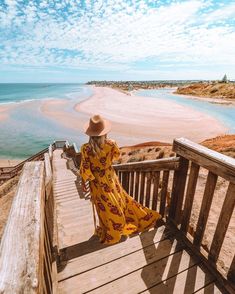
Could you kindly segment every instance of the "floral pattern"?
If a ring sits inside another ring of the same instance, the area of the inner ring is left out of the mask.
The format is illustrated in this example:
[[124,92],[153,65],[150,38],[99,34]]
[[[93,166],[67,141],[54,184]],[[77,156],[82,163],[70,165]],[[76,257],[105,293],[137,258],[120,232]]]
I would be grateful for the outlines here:
[[99,224],[95,230],[95,234],[97,234],[101,242],[107,244],[111,244],[119,242],[121,235],[129,235],[135,232],[141,232],[153,226],[157,219],[161,217],[157,212],[145,207],[136,201],[129,195],[126,192],[121,185],[117,176],[112,166],[113,161],[118,159],[120,155],[119,149],[115,141],[107,139],[105,143],[101,147],[101,151],[99,156],[94,156],[88,143],[83,145],[81,148],[81,161],[80,172],[83,182],[89,181],[92,199],[94,202],[99,219]]

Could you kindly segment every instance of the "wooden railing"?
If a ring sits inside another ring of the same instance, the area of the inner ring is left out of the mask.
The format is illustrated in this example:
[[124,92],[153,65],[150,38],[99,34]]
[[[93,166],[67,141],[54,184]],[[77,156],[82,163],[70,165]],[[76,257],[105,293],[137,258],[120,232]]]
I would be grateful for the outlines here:
[[55,141],[46,148],[40,151],[32,156],[21,162],[17,165],[13,167],[0,167],[0,181],[4,181],[3,182],[10,179],[15,176],[21,171],[23,167],[26,162],[43,160],[44,158],[44,153],[47,152],[50,154],[50,158],[52,155],[52,153],[54,149],[60,148],[64,148],[65,145],[67,141],[63,140],[59,141]]
[[54,223],[54,203],[52,187],[52,180],[51,159],[48,153],[44,154],[45,162],[39,161],[25,163],[18,185],[18,189],[13,202],[0,246],[0,293],[56,293],[56,262],[55,258],[56,238],[56,233]]
[[45,152],[47,152],[49,148],[45,148],[32,156],[21,162],[17,165],[13,167],[0,167],[0,180],[7,180],[17,175],[20,170],[22,170],[23,167],[25,163],[31,161],[35,161],[42,160]]
[[151,160],[140,162],[128,163],[124,164],[114,165],[114,169],[115,169],[118,175],[120,181],[126,192],[130,194],[135,200],[144,205],[152,209],[159,211],[162,216],[165,216],[166,212],[166,207],[169,206],[170,194],[171,188],[169,179],[173,176],[172,172],[179,169],[179,158],[168,158],[166,159]]
[[[225,272],[217,262],[222,248],[226,233],[230,226],[230,221],[234,212],[235,200],[235,160],[182,138],[174,140],[173,151],[177,153],[177,157],[156,160],[113,165],[122,184],[126,191],[142,204],[161,213],[179,238],[184,241],[187,245],[213,274],[229,293],[235,293],[235,259],[232,255],[229,264],[223,265],[229,269]],[[57,233],[55,219],[55,211],[52,187],[52,168],[51,164],[52,152],[53,148],[63,148],[75,161],[78,168],[80,164],[80,155],[74,143],[71,147],[65,140],[48,148],[48,153],[44,154],[44,162],[29,162],[25,163],[16,194],[11,209],[0,247],[0,293],[56,293],[56,279]],[[227,182],[228,186],[218,217],[217,223],[211,243],[206,248],[203,242],[206,232],[206,228],[212,205],[218,177],[222,178]],[[208,172],[197,222],[192,230],[191,221],[193,206],[198,199],[197,194],[198,179],[201,170]]]
[[[230,293],[235,293],[235,268],[234,247],[233,250],[233,255],[222,268],[217,262],[223,245],[225,236],[228,229],[232,230],[230,222],[232,216],[234,212],[235,202],[235,159],[216,152],[183,138],[174,140],[173,150],[179,157],[179,167],[174,176],[169,215],[169,219],[179,233],[180,238],[184,239],[189,247],[203,260],[205,264],[217,277],[225,286]],[[213,217],[217,217],[217,224],[215,228],[211,243],[205,247],[203,243],[203,239],[206,233],[206,228],[208,221],[208,217],[211,211],[211,207],[213,203],[216,186],[219,177],[225,180],[228,186],[226,194],[220,196],[222,204],[218,215]],[[189,225],[193,210],[193,204],[195,203],[197,195],[197,185],[199,174],[202,169],[207,172],[207,177],[197,222],[194,231],[189,234]],[[225,272],[223,268],[229,268]],[[226,283],[227,279],[231,283]],[[235,232],[233,228],[233,237]]]
[[[167,222],[179,237],[185,241],[188,247],[201,259],[211,272],[215,275],[228,291],[228,293],[235,293],[235,258],[233,255],[229,261],[232,264],[223,264],[228,270],[225,272],[217,261],[222,247],[227,230],[231,228],[230,220],[234,212],[235,200],[235,159],[226,156],[183,138],[174,140],[173,151],[177,153],[177,158],[162,159],[158,160],[116,165],[114,167],[125,190],[143,205],[156,210],[167,218]],[[222,178],[228,182],[228,188],[222,204],[214,234],[211,244],[209,244],[207,249],[203,243],[204,236],[218,177]],[[194,230],[192,228],[191,219],[194,205],[197,199],[197,186],[199,174],[201,169],[208,172],[197,223]]]

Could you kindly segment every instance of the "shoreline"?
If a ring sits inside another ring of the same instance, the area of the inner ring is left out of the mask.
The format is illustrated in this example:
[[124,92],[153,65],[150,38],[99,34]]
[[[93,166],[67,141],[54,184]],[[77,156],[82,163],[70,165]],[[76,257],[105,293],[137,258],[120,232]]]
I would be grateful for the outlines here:
[[[188,106],[183,106],[175,102],[164,99],[157,99],[150,97],[140,96],[136,96],[134,91],[126,94],[121,91],[107,87],[87,86],[93,90],[93,94],[84,100],[79,102],[74,99],[73,103],[68,99],[51,98],[33,101],[24,101],[32,111],[36,106],[40,112],[42,117],[49,119],[59,126],[69,129],[79,137],[81,142],[87,140],[87,136],[83,133],[83,125],[88,120],[91,115],[98,113],[109,119],[112,123],[111,137],[116,140],[119,146],[130,146],[146,142],[156,141],[172,143],[174,138],[179,137],[186,137],[191,140],[199,143],[209,138],[228,133],[228,129],[214,117],[203,113]],[[18,107],[18,103],[13,104],[6,106],[0,105],[0,119],[5,120],[10,117],[11,109]],[[194,97],[187,97],[191,99],[198,99]],[[62,137],[67,137],[65,133]],[[205,125],[208,126],[205,131]],[[205,98],[197,98],[201,100]]]
[[1,158],[0,156],[0,168],[3,167],[13,167],[21,162],[25,160],[26,159],[13,159]]
[[[94,94],[87,99],[79,103],[75,107],[76,111],[90,115],[98,113],[111,121],[113,125],[113,131],[125,134],[129,134],[131,137],[145,134],[149,141],[160,141],[172,143],[174,137],[186,137],[197,142],[203,141],[208,138],[223,134],[227,132],[227,128],[214,118],[208,115],[204,114],[189,107],[183,106],[171,101],[167,101],[163,99],[159,99],[157,100],[151,97],[145,97],[132,95],[130,96],[116,90],[105,87],[93,87]],[[209,127],[205,130],[205,125],[206,123]],[[158,124],[159,124],[161,127],[159,132]],[[113,100],[109,100],[111,96]],[[129,127],[131,130],[127,131]]]
[[172,94],[186,98],[193,99],[197,100],[204,101],[214,104],[233,106],[235,106],[235,101],[233,99],[221,98],[215,98],[203,96],[198,96],[187,94],[181,94],[174,92],[172,92]]

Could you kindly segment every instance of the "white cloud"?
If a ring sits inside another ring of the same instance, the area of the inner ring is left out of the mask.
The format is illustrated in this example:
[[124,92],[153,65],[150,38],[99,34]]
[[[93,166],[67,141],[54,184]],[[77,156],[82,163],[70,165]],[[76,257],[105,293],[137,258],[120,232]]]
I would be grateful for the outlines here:
[[[19,1],[7,0],[8,9],[0,13],[1,22],[0,29],[9,32],[9,38],[0,36],[0,41],[3,47],[0,47],[0,62],[4,64],[59,65],[76,66],[80,68],[88,67],[101,68],[120,68],[141,62],[145,59],[151,59],[173,64],[185,62],[193,66],[199,63],[212,64],[235,64],[235,27],[226,23],[228,19],[235,14],[235,4],[225,5],[208,13],[204,12],[212,7],[212,2],[203,0],[178,1],[169,1],[169,5],[161,5],[151,8],[147,5],[152,1],[133,1],[132,6],[123,0],[109,1],[95,1],[93,6],[91,1],[86,1],[86,11],[79,6],[80,2],[73,0],[55,2],[55,6],[49,4],[53,2],[43,0],[39,3],[31,2],[23,8]],[[218,20],[225,22],[218,24]],[[216,26],[210,25],[215,22]],[[158,2],[152,0],[153,4]]]

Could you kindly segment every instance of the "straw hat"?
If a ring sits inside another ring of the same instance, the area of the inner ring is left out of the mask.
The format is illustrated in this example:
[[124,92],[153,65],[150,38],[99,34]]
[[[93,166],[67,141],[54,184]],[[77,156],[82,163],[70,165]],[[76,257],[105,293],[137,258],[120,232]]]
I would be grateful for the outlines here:
[[93,115],[95,116],[91,117],[89,122],[84,125],[84,130],[87,135],[92,136],[101,136],[107,134],[111,129],[111,123],[108,121],[104,119],[99,115]]

